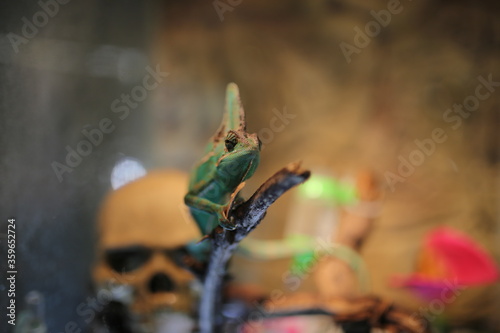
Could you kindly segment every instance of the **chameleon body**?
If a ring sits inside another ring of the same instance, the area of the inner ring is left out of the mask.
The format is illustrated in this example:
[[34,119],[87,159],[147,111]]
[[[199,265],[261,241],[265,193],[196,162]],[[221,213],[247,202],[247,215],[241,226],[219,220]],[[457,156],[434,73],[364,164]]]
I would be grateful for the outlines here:
[[206,147],[205,155],[195,167],[192,172],[190,179],[189,190],[185,198],[185,203],[189,206],[192,215],[203,234],[208,234],[218,225],[228,230],[234,230],[237,226],[227,217],[236,193],[244,184],[245,180],[251,177],[257,168],[260,158],[261,143],[256,134],[250,134],[246,132],[245,114],[240,99],[238,86],[231,82],[227,87],[224,119],[216,133]]

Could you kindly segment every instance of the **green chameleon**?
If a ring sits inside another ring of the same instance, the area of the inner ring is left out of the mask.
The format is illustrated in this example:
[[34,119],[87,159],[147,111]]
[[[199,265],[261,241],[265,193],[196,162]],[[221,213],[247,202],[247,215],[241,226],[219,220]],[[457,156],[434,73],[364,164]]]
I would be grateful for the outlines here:
[[206,154],[195,167],[190,178],[189,190],[184,199],[201,231],[205,234],[209,233],[218,225],[228,230],[235,230],[236,224],[228,219],[228,215],[234,200],[239,191],[244,185],[244,181],[251,177],[257,168],[260,158],[261,143],[256,134],[250,134],[246,132],[245,114],[240,99],[238,87],[233,82],[227,85],[226,96],[225,114],[222,123],[214,136],[207,146],[205,152]]

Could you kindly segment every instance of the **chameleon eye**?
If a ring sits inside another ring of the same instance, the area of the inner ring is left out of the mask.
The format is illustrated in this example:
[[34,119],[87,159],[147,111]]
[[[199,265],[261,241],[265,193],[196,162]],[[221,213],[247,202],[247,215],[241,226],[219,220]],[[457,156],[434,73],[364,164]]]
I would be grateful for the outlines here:
[[230,131],[226,137],[225,142],[225,146],[228,152],[229,152],[233,151],[235,147],[238,142],[238,138],[236,134],[234,132]]
[[232,139],[226,139],[225,142],[225,146],[228,152],[229,152],[233,151],[235,146],[236,146],[237,142],[235,139],[231,140]]

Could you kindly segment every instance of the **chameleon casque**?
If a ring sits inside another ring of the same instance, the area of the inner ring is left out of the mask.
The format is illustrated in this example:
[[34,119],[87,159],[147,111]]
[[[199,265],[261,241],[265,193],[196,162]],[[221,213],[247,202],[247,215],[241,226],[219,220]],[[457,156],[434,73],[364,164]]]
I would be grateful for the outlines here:
[[190,207],[191,213],[202,233],[208,234],[218,225],[227,230],[235,230],[236,224],[228,219],[228,215],[234,200],[240,189],[244,186],[244,182],[253,175],[259,163],[260,157],[261,143],[256,134],[250,134],[246,132],[245,114],[240,99],[239,90],[235,82],[227,85],[226,93],[225,112],[223,120],[218,130],[206,147],[204,156],[193,169],[190,179],[189,190],[184,199],[186,204]]

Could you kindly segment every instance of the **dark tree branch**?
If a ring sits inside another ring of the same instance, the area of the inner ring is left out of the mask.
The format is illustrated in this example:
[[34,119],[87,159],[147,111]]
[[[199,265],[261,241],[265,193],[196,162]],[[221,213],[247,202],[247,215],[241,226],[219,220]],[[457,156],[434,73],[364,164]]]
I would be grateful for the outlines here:
[[227,264],[237,247],[239,242],[245,238],[261,221],[264,217],[268,208],[282,195],[291,188],[307,180],[310,175],[309,171],[301,168],[300,163],[291,163],[268,179],[247,201],[237,207],[229,213],[229,218],[233,219],[237,226],[236,230],[232,231],[225,230],[219,227],[212,234],[210,240],[212,243],[212,252],[210,256],[207,272],[204,282],[204,288],[200,303],[200,313],[199,324],[201,333],[213,333],[219,324],[216,319],[220,317],[222,287],[223,279],[226,273]]

